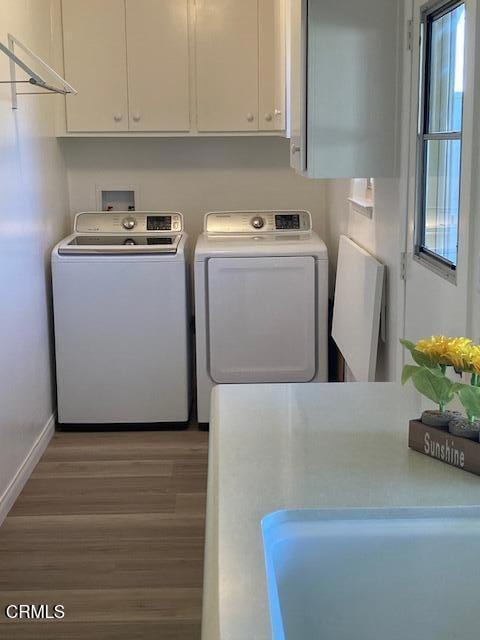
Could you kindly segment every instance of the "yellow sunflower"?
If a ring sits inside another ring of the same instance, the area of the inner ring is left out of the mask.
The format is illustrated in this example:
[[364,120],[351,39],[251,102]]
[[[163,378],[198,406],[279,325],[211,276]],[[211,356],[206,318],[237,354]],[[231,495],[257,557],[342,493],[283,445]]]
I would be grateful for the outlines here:
[[470,339],[462,337],[455,338],[451,338],[443,336],[433,336],[429,339],[420,340],[416,345],[416,349],[424,354],[435,364],[447,366],[453,366],[457,371],[466,370],[470,365],[470,353],[472,342]]
[[471,365],[471,356],[472,340],[462,337],[457,338],[451,338],[445,352],[444,356],[449,362],[446,363],[454,367],[458,371],[468,371]]
[[480,346],[476,345],[471,345],[469,352],[469,365],[470,365],[468,370],[475,374],[480,375]]

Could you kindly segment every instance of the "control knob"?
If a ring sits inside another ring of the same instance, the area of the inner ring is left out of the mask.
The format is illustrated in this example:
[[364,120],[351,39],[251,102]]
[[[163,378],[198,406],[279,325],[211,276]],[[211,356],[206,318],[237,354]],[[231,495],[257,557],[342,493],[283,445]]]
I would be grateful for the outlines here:
[[261,229],[263,228],[265,223],[264,219],[260,216],[255,216],[257,217],[252,218],[251,223],[254,229]]
[[131,217],[127,217],[122,220],[122,224],[125,229],[129,230],[133,229],[136,225],[136,222],[135,218]]

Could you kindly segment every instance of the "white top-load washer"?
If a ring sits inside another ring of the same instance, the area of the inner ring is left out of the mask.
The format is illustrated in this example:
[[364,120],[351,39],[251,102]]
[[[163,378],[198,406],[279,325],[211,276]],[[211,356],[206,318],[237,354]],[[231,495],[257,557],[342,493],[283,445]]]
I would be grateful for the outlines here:
[[210,396],[214,384],[327,381],[328,287],[328,258],[326,245],[312,229],[311,214],[306,211],[246,211],[240,212],[212,212],[205,215],[204,232],[197,241],[195,253],[196,350],[198,419],[200,423],[209,422]]
[[52,267],[58,406],[58,420],[59,424],[155,423],[186,422],[189,416],[190,398],[189,313],[185,247],[187,237],[183,230],[183,215],[175,212],[138,212],[94,213],[89,212],[76,214],[73,233],[55,247],[52,254]]

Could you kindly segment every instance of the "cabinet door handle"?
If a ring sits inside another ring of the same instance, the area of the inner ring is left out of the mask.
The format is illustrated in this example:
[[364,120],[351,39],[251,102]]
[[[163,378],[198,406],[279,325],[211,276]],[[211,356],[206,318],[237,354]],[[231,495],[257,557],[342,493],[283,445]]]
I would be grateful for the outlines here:
[[265,113],[265,119],[267,122],[271,122],[273,118],[272,114],[271,113],[267,113],[266,115]]
[[282,111],[278,109],[275,109],[274,111],[274,115],[277,117],[281,116],[282,115]]
[[301,147],[297,145],[293,144],[291,146],[291,154],[294,155],[297,153],[299,153],[301,151]]
[[253,122],[255,118],[253,114],[254,113],[248,113],[246,117],[247,121],[249,122]]
[[135,122],[139,122],[141,120],[141,116],[140,113],[137,112],[133,114],[133,121]]
[[113,116],[113,118],[115,122],[121,122],[123,117],[121,113],[115,113]]

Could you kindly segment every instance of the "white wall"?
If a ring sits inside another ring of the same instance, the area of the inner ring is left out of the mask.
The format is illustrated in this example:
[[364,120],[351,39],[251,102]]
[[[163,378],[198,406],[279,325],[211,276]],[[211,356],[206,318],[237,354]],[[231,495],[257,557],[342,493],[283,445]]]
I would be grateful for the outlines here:
[[331,277],[331,286],[333,290],[339,234],[347,235],[387,266],[386,328],[386,342],[379,341],[377,380],[395,380],[398,374],[397,347],[401,329],[398,320],[400,298],[403,294],[403,286],[400,276],[401,225],[400,184],[399,179],[375,179],[375,208],[372,220],[352,210],[347,199],[350,194],[350,180],[335,180],[328,183],[326,202],[327,213],[326,236],[330,251]]
[[[0,522],[20,483],[12,483],[52,415],[54,408],[52,369],[49,255],[52,245],[66,232],[67,184],[63,158],[54,135],[54,103],[56,96],[20,96],[18,112],[11,111],[10,85],[0,85],[0,274],[0,447]],[[58,3],[50,0],[2,0],[0,4],[0,38],[5,44],[8,31],[14,34],[47,60],[53,60],[51,29],[58,18]],[[9,79],[8,59],[0,52],[0,79]]]
[[67,139],[62,142],[67,160],[71,213],[96,209],[96,185],[138,185],[140,192],[140,207],[147,209],[179,210],[185,214],[186,230],[194,239],[202,230],[204,212],[216,209],[297,208],[309,209],[313,216],[315,230],[323,236],[325,232],[324,200],[325,196],[325,183],[299,177],[289,166],[289,142],[279,138],[251,138],[145,139]]

